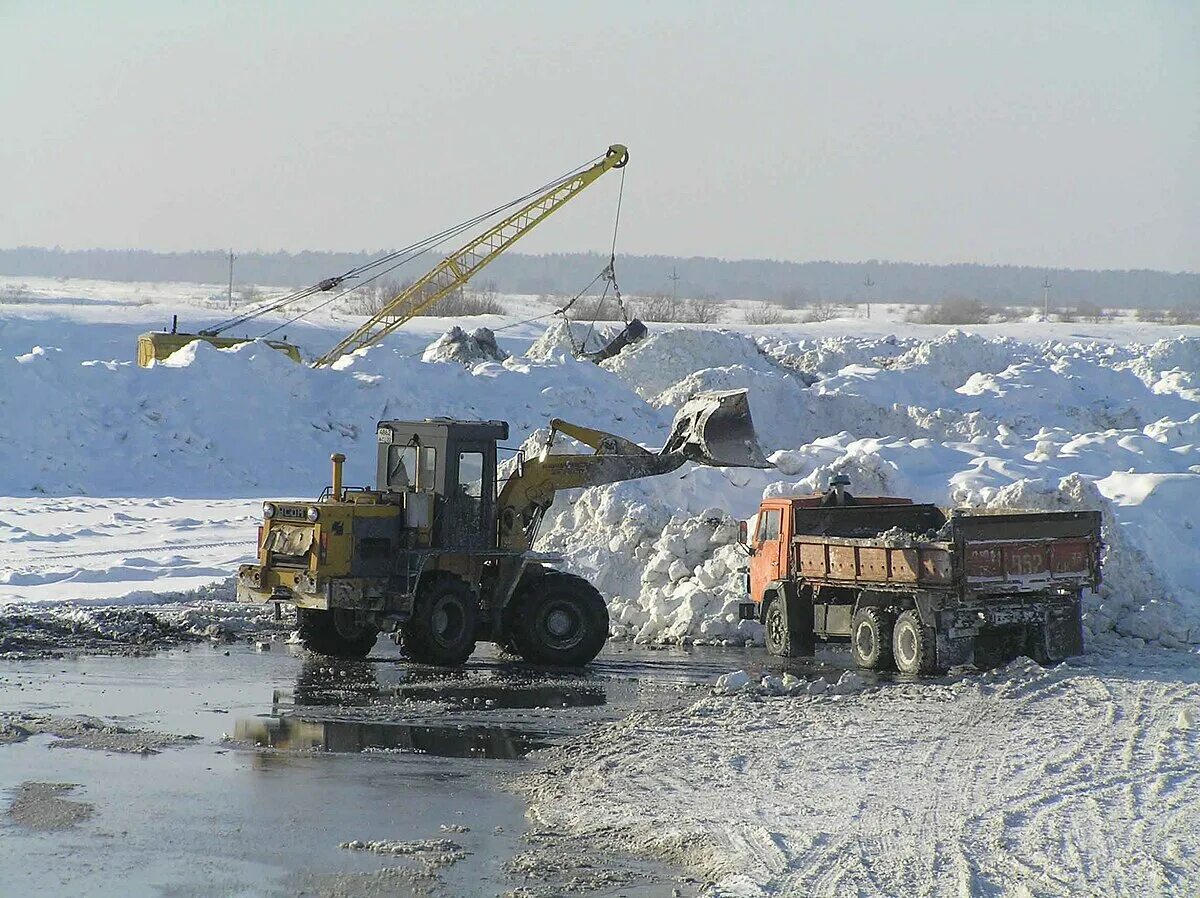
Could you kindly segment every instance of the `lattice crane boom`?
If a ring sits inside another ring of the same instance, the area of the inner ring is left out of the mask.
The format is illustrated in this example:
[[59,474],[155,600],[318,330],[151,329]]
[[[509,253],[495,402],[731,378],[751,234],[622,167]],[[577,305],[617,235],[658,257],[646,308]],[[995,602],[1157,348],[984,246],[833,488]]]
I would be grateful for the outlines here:
[[542,221],[611,169],[623,167],[629,159],[626,146],[613,144],[602,159],[583,171],[562,180],[478,237],[445,258],[435,267],[395,297],[382,309],[313,363],[314,368],[327,367],[344,355],[376,344],[389,334],[463,285],[484,267]]

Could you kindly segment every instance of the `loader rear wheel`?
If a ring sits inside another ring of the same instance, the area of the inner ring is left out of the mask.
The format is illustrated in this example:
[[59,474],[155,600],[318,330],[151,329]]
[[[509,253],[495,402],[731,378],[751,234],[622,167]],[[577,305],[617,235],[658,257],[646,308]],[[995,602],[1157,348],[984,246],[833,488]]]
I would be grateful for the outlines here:
[[404,652],[411,660],[421,663],[443,666],[456,666],[465,663],[475,649],[478,612],[478,602],[466,582],[455,576],[443,573],[434,573],[423,579],[416,598],[411,618],[403,627],[401,641]]
[[897,618],[893,632],[893,653],[897,669],[904,673],[925,675],[938,672],[936,656],[936,636],[933,628],[923,624],[918,613],[914,608],[903,612]]
[[893,667],[893,626],[891,617],[885,610],[875,607],[865,607],[859,609],[855,614],[851,624],[851,656],[857,668],[875,670],[887,670]]
[[507,635],[513,648],[527,661],[540,664],[575,667],[586,665],[601,651],[608,637],[609,619],[607,606],[598,591],[587,581],[577,576],[557,571],[550,571],[522,585],[508,613],[509,626]]
[[317,610],[297,608],[299,635],[304,646],[313,653],[342,658],[365,658],[377,642],[379,631],[363,619],[361,614],[349,609]]

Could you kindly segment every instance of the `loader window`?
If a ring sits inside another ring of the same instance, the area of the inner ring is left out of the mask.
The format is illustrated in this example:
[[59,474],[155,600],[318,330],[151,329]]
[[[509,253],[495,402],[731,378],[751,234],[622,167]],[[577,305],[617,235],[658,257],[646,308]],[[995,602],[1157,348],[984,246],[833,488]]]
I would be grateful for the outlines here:
[[421,447],[411,444],[406,446],[394,445],[389,448],[387,481],[389,489],[397,491],[412,489],[423,491],[434,491],[436,487],[436,449],[432,447]]
[[778,540],[780,535],[781,519],[781,510],[777,509],[772,509],[761,513],[759,521],[758,534],[758,542],[762,542],[774,540]]
[[476,452],[459,452],[459,458],[458,481],[462,492],[467,496],[477,499],[482,498],[483,489],[484,458],[482,453]]
[[392,445],[389,449],[387,476],[387,484],[390,489],[398,491],[405,490],[414,485],[413,479],[416,473],[417,447]]

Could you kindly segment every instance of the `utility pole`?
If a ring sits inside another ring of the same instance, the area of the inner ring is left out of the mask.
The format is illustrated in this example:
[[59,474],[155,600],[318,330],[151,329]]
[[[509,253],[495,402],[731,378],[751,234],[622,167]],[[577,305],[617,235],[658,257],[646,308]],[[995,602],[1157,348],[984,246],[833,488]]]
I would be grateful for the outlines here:
[[1053,286],[1049,280],[1048,275],[1044,279],[1042,286],[1043,290],[1043,297],[1044,309],[1043,320],[1048,321],[1049,299],[1049,289]]
[[867,288],[866,299],[866,316],[869,320],[871,316],[870,288],[875,284],[868,271],[867,277],[864,282],[864,286]]
[[231,310],[233,307],[232,291],[233,285],[233,276],[234,262],[236,257],[231,248],[228,253],[229,269],[228,292],[228,305]]
[[668,278],[672,283],[672,297],[673,301],[677,301],[677,284],[679,277],[674,266],[673,265],[672,271]]

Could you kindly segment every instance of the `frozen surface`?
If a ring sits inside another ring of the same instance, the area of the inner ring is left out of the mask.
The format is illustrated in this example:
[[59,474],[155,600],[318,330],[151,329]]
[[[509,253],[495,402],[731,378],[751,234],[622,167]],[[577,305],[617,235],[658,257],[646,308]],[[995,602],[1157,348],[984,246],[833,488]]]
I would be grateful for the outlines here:
[[714,695],[669,716],[636,714],[593,737],[546,753],[549,767],[525,778],[537,822],[602,839],[617,833],[617,845],[674,859],[713,882],[704,895],[743,898],[762,896],[923,895],[932,896],[1186,896],[1200,887],[1200,729],[1200,667],[1193,656],[1146,651],[1133,658],[1120,652],[1046,670],[1022,658],[1004,670],[944,683],[866,683],[850,672],[833,682],[739,672],[721,679]]

